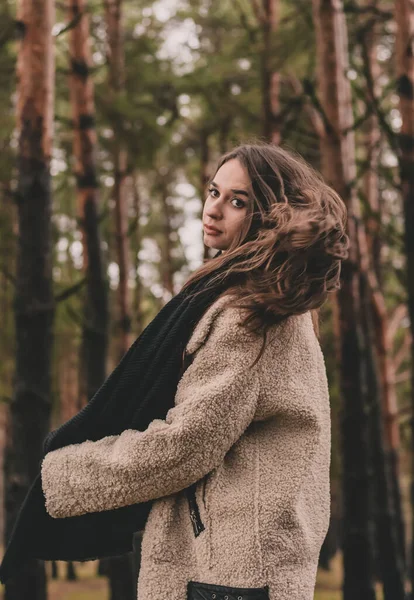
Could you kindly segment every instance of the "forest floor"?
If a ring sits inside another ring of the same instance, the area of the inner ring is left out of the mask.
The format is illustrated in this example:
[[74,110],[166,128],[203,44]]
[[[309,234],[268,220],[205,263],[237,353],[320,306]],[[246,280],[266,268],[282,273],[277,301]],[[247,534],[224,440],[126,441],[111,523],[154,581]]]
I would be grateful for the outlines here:
[[[106,577],[96,577],[97,567],[97,562],[79,563],[75,563],[76,572],[78,577],[78,581],[65,581],[65,563],[58,561],[58,579],[49,579],[48,587],[49,595],[48,600],[109,600],[109,594],[108,585]],[[318,574],[314,600],[341,600],[342,563],[340,554],[338,553],[331,563],[331,570],[328,572],[319,570]],[[381,586],[378,584],[377,595],[377,600],[382,600]],[[3,592],[4,586],[0,585],[0,600],[3,600]],[[51,564],[47,562],[47,572],[50,577]]]

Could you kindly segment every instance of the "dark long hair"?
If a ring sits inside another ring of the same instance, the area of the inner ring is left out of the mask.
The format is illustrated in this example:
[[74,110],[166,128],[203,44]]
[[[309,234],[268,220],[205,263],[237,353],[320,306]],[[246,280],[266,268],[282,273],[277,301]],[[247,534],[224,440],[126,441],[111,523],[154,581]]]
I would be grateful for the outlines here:
[[245,221],[225,252],[218,252],[213,259],[209,258],[184,282],[183,289],[207,275],[211,275],[210,284],[227,279],[230,283],[225,293],[235,295],[232,305],[247,309],[247,317],[242,324],[252,330],[264,329],[265,334],[270,325],[286,319],[289,315],[298,314],[311,310],[315,331],[318,336],[318,310],[325,302],[329,293],[340,288],[341,260],[348,257],[349,238],[345,231],[346,221],[346,207],[342,199],[300,155],[271,143],[258,141],[237,146],[219,159],[214,174],[206,184],[206,191],[220,167],[231,159],[238,159],[248,173],[251,183],[251,197]]

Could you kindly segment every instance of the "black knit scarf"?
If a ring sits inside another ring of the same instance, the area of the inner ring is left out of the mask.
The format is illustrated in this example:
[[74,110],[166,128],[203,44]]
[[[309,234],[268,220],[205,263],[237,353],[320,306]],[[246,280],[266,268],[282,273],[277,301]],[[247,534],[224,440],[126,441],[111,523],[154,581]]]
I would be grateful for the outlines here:
[[[208,286],[210,275],[205,277],[181,291],[171,299],[141,333],[113,371],[82,410],[47,436],[44,442],[44,454],[58,448],[88,440],[94,441],[110,435],[118,435],[126,429],[145,430],[154,418],[163,419],[174,404],[175,393],[182,371],[181,367],[183,351],[196,324],[207,309],[230,284],[230,278]],[[26,496],[18,515],[0,567],[0,581],[4,582],[17,573],[27,559],[84,561],[127,553],[133,550],[133,533],[143,529],[153,501],[144,502],[112,510],[59,519],[52,518],[46,511],[44,497],[41,485],[40,462],[39,473]],[[188,294],[192,292],[201,292],[195,297]]]

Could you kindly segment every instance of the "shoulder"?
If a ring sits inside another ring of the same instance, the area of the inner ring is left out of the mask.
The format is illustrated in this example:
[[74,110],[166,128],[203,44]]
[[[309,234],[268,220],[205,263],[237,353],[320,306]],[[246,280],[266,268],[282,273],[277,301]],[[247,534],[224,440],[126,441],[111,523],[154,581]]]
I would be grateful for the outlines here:
[[[247,314],[247,310],[230,304],[235,299],[234,295],[226,294],[221,296],[209,306],[196,325],[186,346],[186,351],[189,355],[194,353],[209,340],[215,343],[226,340],[235,343],[245,343],[251,346],[261,346],[264,337],[259,333],[250,333],[242,324]],[[284,347],[289,339],[300,339],[302,335],[309,336],[314,335],[311,316],[308,312],[303,314],[290,316],[280,324],[272,325],[269,329],[267,336],[267,343],[275,347]]]
[[204,313],[196,325],[191,335],[186,348],[187,353],[192,354],[196,352],[201,346],[209,346],[211,349],[213,345],[222,344],[238,346],[243,344],[247,344],[246,351],[250,350],[252,345],[255,346],[262,336],[258,334],[251,333],[245,329],[242,323],[247,313],[246,309],[234,306],[231,304],[235,299],[235,295],[226,293],[213,302]]

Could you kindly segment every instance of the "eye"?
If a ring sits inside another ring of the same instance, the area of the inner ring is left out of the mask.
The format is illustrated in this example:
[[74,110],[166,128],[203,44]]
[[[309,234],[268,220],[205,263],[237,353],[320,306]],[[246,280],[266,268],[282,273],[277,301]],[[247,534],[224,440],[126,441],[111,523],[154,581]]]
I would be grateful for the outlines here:
[[[244,208],[246,205],[246,203],[240,199],[236,197],[232,198],[232,201],[235,201],[234,200],[240,203],[240,205],[235,208]],[[218,190],[215,188],[212,187],[208,189],[209,194],[213,196],[213,192],[217,192],[218,194]],[[216,197],[218,196],[214,196],[212,197]]]
[[217,192],[218,194],[218,190],[214,188],[209,188],[208,191],[210,194],[211,196],[213,192]]
[[241,205],[236,208],[244,208],[246,205],[246,203],[238,198],[236,197],[231,200],[236,200],[236,201],[241,203]]

